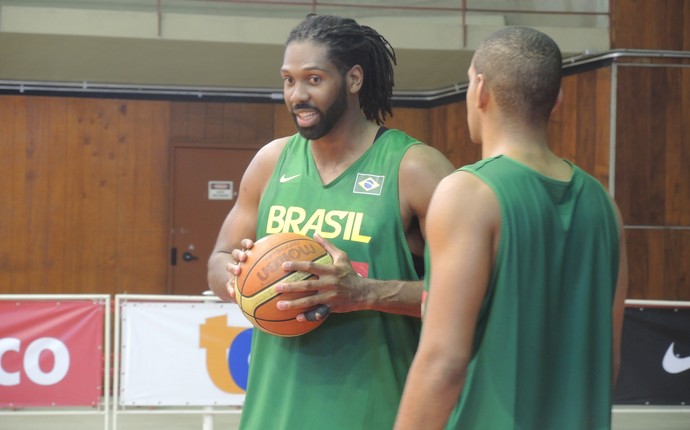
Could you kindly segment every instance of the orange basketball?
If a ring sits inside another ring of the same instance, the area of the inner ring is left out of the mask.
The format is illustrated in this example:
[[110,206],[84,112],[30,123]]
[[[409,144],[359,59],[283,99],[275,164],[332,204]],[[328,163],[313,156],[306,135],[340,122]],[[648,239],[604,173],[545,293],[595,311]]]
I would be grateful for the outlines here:
[[277,233],[265,237],[255,242],[253,247],[247,251],[247,260],[241,263],[242,267],[240,275],[235,278],[234,288],[236,301],[243,313],[254,326],[270,334],[287,337],[301,335],[314,329],[326,320],[300,322],[295,319],[298,314],[303,313],[305,309],[291,310],[279,310],[276,305],[279,300],[292,300],[314,293],[278,293],[273,286],[278,283],[299,281],[316,277],[309,272],[287,272],[281,268],[284,261],[311,261],[324,264],[332,264],[332,258],[322,246],[314,240],[304,235],[293,233]]

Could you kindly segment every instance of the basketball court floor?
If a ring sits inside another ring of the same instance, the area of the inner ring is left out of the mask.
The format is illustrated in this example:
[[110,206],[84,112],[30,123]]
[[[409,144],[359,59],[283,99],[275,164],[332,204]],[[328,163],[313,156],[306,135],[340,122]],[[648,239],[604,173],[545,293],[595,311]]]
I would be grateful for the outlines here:
[[[122,430],[235,430],[238,428],[240,414],[215,415],[212,420],[204,420],[203,416],[194,414],[174,415],[157,413],[141,415],[117,415],[117,429]],[[613,430],[690,430],[690,406],[682,407],[656,406],[615,406],[613,420]],[[0,430],[95,430],[104,428],[103,418],[94,416],[14,416],[0,415]],[[352,429],[356,430],[372,430],[370,429]]]

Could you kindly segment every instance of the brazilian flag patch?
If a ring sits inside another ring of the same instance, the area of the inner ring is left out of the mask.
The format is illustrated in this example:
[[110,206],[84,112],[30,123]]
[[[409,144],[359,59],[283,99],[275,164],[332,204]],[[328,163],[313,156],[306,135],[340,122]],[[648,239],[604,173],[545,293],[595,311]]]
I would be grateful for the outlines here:
[[374,195],[378,196],[382,194],[381,193],[385,177],[386,176],[375,175],[362,173],[358,173],[355,182],[354,186],[353,193],[361,194]]

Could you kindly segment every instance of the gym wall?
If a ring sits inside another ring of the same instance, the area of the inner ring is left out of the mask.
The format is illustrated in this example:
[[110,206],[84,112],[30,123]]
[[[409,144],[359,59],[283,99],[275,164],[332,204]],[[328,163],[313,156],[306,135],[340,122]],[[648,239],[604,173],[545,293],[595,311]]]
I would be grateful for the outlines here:
[[[43,293],[162,294],[166,292],[169,254],[170,147],[177,142],[258,147],[275,138],[295,131],[282,103],[214,103],[179,101],[13,95],[0,96],[0,293]],[[564,77],[565,103],[555,112],[549,131],[554,150],[589,171],[614,193],[625,221],[630,253],[630,299],[690,300],[690,156],[690,59],[668,58],[651,53],[647,56],[623,56]],[[648,1],[616,0],[611,6],[611,35],[613,49],[690,51],[690,0]],[[463,100],[429,108],[397,108],[386,126],[400,128],[443,151],[457,167],[480,158],[480,147],[469,142]]]

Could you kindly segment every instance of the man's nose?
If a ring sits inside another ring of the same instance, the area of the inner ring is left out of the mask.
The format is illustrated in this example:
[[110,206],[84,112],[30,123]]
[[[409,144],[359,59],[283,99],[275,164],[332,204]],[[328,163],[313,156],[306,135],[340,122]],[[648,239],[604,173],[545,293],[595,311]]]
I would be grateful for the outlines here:
[[293,105],[303,102],[307,101],[309,98],[309,94],[305,85],[299,83],[295,83],[292,87],[287,90],[287,94],[285,94],[286,99]]

